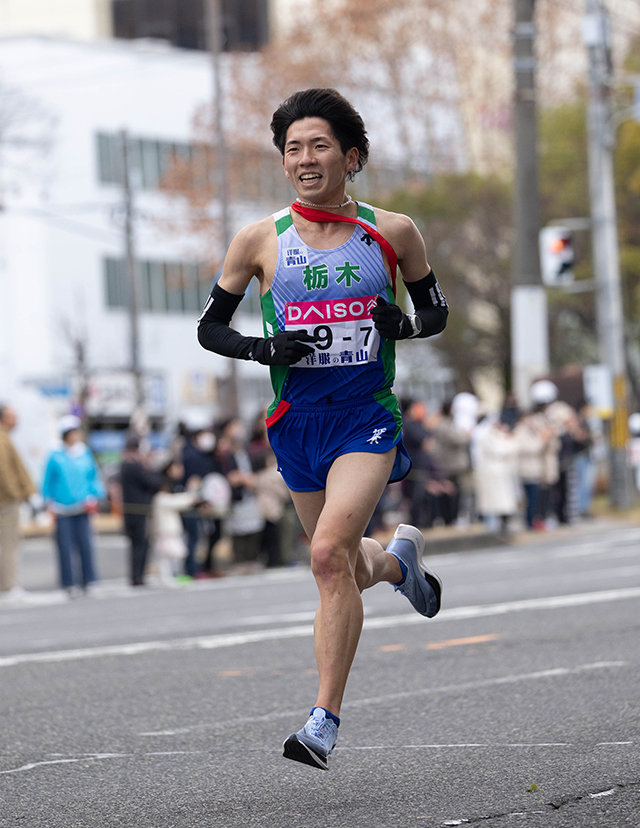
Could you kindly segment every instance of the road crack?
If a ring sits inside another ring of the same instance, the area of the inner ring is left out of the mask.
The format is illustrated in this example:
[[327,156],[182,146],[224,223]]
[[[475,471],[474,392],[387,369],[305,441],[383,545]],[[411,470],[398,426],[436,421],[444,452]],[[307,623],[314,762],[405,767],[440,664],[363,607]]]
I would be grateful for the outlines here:
[[514,817],[521,819],[542,815],[546,813],[558,811],[582,802],[613,796],[623,791],[640,788],[640,781],[633,781],[624,783],[619,783],[600,790],[544,803],[542,808],[529,809],[522,811],[508,811],[466,818],[450,819],[443,822],[443,828],[452,828],[452,826],[471,826],[494,820],[503,819]]

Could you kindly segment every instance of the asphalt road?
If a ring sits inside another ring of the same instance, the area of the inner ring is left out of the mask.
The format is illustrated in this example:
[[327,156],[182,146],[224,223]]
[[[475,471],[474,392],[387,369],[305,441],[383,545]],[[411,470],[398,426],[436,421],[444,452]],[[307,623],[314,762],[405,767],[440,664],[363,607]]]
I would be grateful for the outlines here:
[[282,759],[281,741],[304,722],[315,693],[311,624],[316,601],[315,585],[306,567],[193,584],[177,589],[129,590],[121,576],[124,551],[119,538],[99,539],[103,582],[94,597],[69,601],[47,589],[49,574],[29,563],[47,554],[42,540],[28,542],[25,568],[37,589],[28,603],[0,608],[0,826],[47,828],[86,826],[192,827],[404,826],[638,826],[640,822],[640,558],[640,528],[625,523],[597,523],[504,547],[440,555],[432,562],[445,581],[445,608],[433,622],[416,615],[404,598],[384,584],[366,592],[366,624],[347,690],[338,744],[328,773]]

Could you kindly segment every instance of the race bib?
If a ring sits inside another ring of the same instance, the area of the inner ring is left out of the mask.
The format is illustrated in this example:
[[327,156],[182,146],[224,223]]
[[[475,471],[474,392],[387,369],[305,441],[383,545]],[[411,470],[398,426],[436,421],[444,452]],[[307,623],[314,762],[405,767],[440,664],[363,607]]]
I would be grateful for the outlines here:
[[343,366],[356,366],[375,361],[378,354],[380,339],[370,314],[372,309],[376,304],[376,296],[367,296],[347,299],[306,301],[285,303],[285,330],[304,330],[315,337],[314,352],[295,363],[295,367],[304,368],[321,368]]

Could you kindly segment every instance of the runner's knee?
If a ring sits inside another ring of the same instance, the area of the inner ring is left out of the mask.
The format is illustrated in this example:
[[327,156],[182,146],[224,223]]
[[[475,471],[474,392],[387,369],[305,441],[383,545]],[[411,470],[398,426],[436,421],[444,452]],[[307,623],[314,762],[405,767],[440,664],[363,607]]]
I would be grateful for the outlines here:
[[346,547],[330,537],[322,536],[313,538],[310,548],[312,572],[317,581],[328,582],[344,576],[354,577],[349,558],[349,551]]

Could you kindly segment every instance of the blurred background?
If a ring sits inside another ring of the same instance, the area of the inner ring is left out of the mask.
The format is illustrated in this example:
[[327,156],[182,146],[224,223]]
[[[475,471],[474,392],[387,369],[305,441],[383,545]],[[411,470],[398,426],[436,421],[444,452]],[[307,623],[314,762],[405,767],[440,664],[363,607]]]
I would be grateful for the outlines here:
[[[0,398],[20,412],[14,440],[37,481],[63,415],[81,417],[91,447],[105,472],[118,466],[127,433],[139,433],[157,450],[167,448],[179,427],[195,431],[232,416],[251,423],[271,399],[268,371],[258,364],[225,359],[199,348],[195,324],[221,266],[228,241],[241,226],[282,207],[292,198],[268,127],[272,112],[293,90],[333,85],[352,101],[365,120],[372,146],[369,164],[352,185],[352,196],[411,215],[424,236],[431,262],[451,306],[448,328],[441,337],[398,346],[397,392],[406,400],[420,400],[432,412],[460,393],[472,396],[482,417],[503,412],[507,399],[521,411],[559,400],[578,410],[585,400],[602,440],[603,483],[615,506],[628,506],[637,496],[634,415],[640,408],[640,6],[635,0],[412,0],[394,4],[368,0],[0,0]],[[243,333],[261,335],[259,299],[253,287],[233,320]]]

